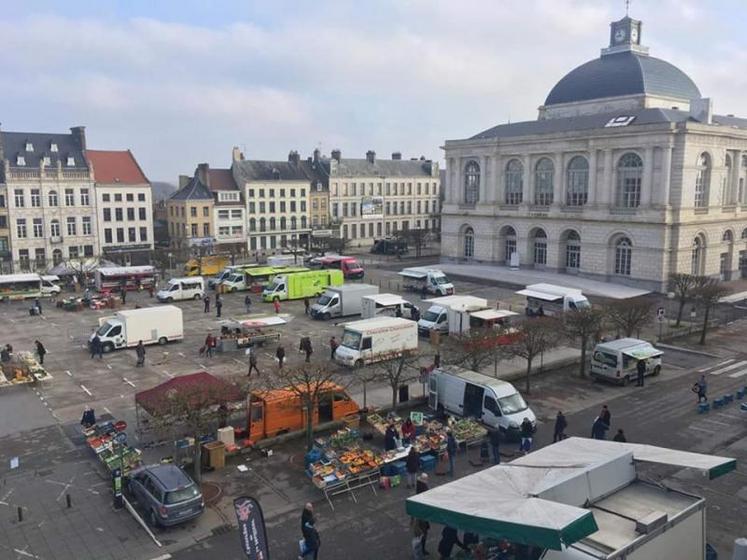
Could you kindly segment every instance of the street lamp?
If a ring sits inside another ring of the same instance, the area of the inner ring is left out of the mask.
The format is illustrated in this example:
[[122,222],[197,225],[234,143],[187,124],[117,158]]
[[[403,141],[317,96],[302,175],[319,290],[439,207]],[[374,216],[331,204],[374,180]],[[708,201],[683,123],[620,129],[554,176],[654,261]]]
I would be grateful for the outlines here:
[[297,264],[297,236],[295,233],[291,235],[292,248],[294,259],[294,265]]
[[173,255],[170,251],[168,254],[169,262],[169,269],[172,270],[173,270]]

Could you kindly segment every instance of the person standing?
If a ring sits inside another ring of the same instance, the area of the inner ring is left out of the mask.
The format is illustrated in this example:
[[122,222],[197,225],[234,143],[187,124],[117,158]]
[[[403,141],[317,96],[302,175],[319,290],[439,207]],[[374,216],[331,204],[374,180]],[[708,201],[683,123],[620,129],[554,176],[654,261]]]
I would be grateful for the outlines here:
[[213,357],[213,349],[215,344],[213,335],[210,332],[206,337],[204,345],[206,355],[209,359]]
[[285,351],[283,346],[279,345],[277,348],[276,353],[276,357],[278,362],[278,366],[280,370],[281,368],[282,370],[285,357]]
[[93,338],[90,342],[90,351],[91,355],[90,356],[92,360],[96,355],[100,359],[102,359],[102,352],[103,352],[101,339],[99,337],[96,333]]
[[124,306],[126,303],[127,288],[125,283],[124,283],[120,285],[121,293],[121,301]]
[[330,356],[330,360],[334,360],[335,354],[335,352],[339,345],[339,342],[337,341],[335,336],[332,336],[329,343],[331,353]]
[[308,363],[310,362],[310,358],[313,352],[311,340],[309,337],[302,337],[300,341],[299,350],[305,353],[305,362]]
[[707,396],[707,382],[704,374],[701,374],[700,378],[696,384],[698,400],[698,403],[705,401],[706,402],[708,401]]
[[396,449],[397,445],[396,441],[399,437],[399,433],[394,425],[390,423],[386,429],[384,434],[385,444],[385,451],[390,451]]
[[[423,555],[427,556],[426,546],[428,534],[430,527],[429,521],[424,520],[420,520],[420,526],[422,533],[420,541],[421,550]],[[428,477],[428,473],[421,473],[417,480],[415,489],[416,495],[425,492],[429,490]]]
[[275,297],[273,301],[273,303],[275,314],[279,314],[280,312],[280,305],[279,298]]
[[406,459],[407,488],[415,488],[416,480],[420,465],[420,454],[416,450],[412,445]]
[[613,441],[619,442],[623,442],[623,443],[627,442],[626,436],[625,435],[623,429],[618,429],[617,434],[613,437]]
[[36,351],[39,361],[40,365],[43,365],[44,361],[44,356],[45,356],[47,352],[44,346],[39,340],[35,340],[35,343]]
[[217,319],[221,317],[222,306],[223,304],[222,299],[218,293],[216,296],[216,305],[215,303],[216,309],[216,313]]
[[592,425],[591,436],[593,439],[602,440],[606,440],[606,433],[610,426],[602,420],[601,417],[597,417]]
[[251,298],[249,294],[247,294],[244,299],[245,310],[248,315],[251,311],[251,307],[252,303]]
[[520,448],[524,455],[528,454],[531,450],[532,445],[533,441],[533,436],[535,429],[532,423],[527,416],[526,418],[525,416],[520,427],[521,437],[521,443]]
[[415,426],[412,421],[410,417],[408,416],[403,423],[401,427],[401,432],[403,443],[403,445],[408,445],[414,442],[416,430]]
[[136,348],[136,352],[137,358],[136,367],[144,367],[145,357],[146,351],[142,340],[139,340]]
[[607,404],[603,405],[599,415],[599,418],[606,424],[608,429],[611,427],[611,414],[609,410]]
[[257,366],[257,359],[255,350],[251,349],[249,356],[249,370],[247,376],[250,378],[252,371],[256,371],[258,377],[260,373]]
[[457,530],[455,528],[448,526],[443,527],[441,539],[438,545],[438,551],[441,559],[444,560],[451,558],[451,554],[454,546],[456,545],[463,549],[467,550],[459,539]]
[[35,306],[37,309],[37,313],[40,315],[42,315],[42,307],[41,302],[39,298],[36,298],[35,301]]
[[449,469],[448,474],[453,479],[455,470],[454,465],[458,446],[455,438],[454,437],[453,432],[449,429],[447,432],[446,448],[447,452],[449,465]]
[[315,520],[313,512],[313,504],[307,503],[303,509],[301,521],[301,528],[304,541],[304,549],[301,555],[299,555],[299,560],[306,558],[313,558],[313,560],[317,560],[319,548],[321,543],[318,531],[315,526]]
[[204,309],[203,312],[205,313],[209,313],[210,309],[210,299],[209,295],[206,294],[203,298]]
[[642,359],[637,361],[636,367],[637,373],[637,380],[636,387],[644,387],[644,378],[647,368],[645,360]]
[[567,421],[562,411],[558,411],[555,422],[553,439],[553,443],[561,440],[565,438],[565,430],[567,427]]
[[305,315],[307,315],[308,316],[310,312],[310,302],[308,297],[304,297],[303,304],[304,302],[304,309]]
[[500,438],[501,434],[499,429],[493,429],[489,431],[489,442],[492,454],[493,462],[494,466],[500,464]]

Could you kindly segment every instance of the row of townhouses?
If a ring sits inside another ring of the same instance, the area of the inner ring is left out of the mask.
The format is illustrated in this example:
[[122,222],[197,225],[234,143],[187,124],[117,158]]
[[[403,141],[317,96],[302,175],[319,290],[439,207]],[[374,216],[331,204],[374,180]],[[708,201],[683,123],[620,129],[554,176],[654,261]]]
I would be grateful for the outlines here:
[[46,271],[64,262],[103,257],[121,263],[147,262],[153,247],[153,239],[151,185],[130,151],[113,151],[91,150],[87,148],[84,127],[73,127],[68,134],[58,134],[0,131],[0,272]]
[[344,239],[354,246],[368,246],[376,239],[415,229],[437,231],[440,226],[440,177],[438,164],[423,157],[406,160],[398,153],[393,153],[391,159],[377,159],[375,152],[368,151],[365,158],[343,158],[340,150],[333,150],[330,157],[323,156],[318,149],[308,158],[302,159],[297,151],[291,151],[286,161],[249,160],[238,148],[233,148],[231,168],[215,169],[204,163],[197,166],[194,175],[180,177],[180,188],[167,202],[168,232],[173,248],[208,245],[215,249],[270,253],[293,247],[308,247],[315,237],[335,237]]

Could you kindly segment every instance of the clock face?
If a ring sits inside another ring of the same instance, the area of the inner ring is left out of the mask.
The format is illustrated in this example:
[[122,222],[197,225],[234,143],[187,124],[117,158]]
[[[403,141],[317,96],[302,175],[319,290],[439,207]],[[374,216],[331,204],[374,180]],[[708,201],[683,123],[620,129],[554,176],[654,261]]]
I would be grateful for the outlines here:
[[626,33],[624,29],[623,28],[619,28],[615,31],[614,38],[617,43],[621,42],[625,39],[626,35]]
[[636,42],[638,38],[638,31],[636,28],[632,28],[631,33],[631,40],[632,42]]

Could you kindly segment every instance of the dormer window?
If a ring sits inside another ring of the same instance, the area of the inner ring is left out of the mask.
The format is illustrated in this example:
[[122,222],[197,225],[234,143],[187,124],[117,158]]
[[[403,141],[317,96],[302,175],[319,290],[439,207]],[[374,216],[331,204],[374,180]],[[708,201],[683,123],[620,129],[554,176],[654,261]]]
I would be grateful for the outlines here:
[[26,165],[25,158],[24,156],[20,155],[17,156],[17,160],[16,162],[17,166],[24,166]]
[[75,158],[72,156],[68,156],[67,159],[67,166],[70,167],[74,167],[75,165]]
[[52,142],[50,146],[50,151],[55,153],[58,152],[58,145],[54,142]]
[[51,164],[51,157],[49,156],[44,156],[43,159],[43,164],[46,166],[50,166]]
[[26,140],[25,147],[25,151],[29,152],[33,152],[34,150],[33,144],[31,142],[27,141]]

